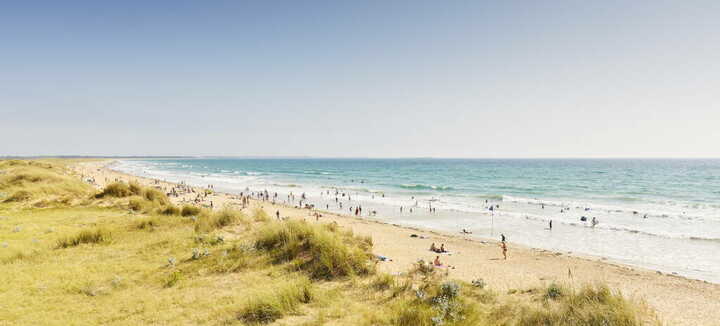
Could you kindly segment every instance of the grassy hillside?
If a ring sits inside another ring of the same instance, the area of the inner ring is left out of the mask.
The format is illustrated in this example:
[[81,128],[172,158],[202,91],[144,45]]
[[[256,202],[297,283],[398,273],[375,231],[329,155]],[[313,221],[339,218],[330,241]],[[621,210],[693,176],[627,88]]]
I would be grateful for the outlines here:
[[65,168],[66,161],[0,161],[0,324],[86,325],[91,324],[176,324],[370,325],[639,325],[656,322],[643,305],[626,300],[623,296],[601,285],[574,287],[565,284],[498,294],[481,280],[467,283],[446,279],[441,272],[422,262],[403,275],[387,275],[376,272],[371,239],[357,236],[332,224],[319,224],[300,221],[275,222],[263,210],[239,211],[228,208],[211,211],[191,206],[177,207],[160,191],[135,184],[115,183],[100,191],[84,183]]

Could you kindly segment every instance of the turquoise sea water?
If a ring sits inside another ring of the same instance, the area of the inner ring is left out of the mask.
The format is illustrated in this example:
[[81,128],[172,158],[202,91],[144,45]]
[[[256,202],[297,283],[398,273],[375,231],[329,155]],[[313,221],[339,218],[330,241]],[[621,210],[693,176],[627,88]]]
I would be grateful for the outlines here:
[[[118,162],[114,168],[132,174],[200,185],[213,184],[216,189],[232,192],[265,190],[278,193],[281,201],[287,201],[291,192],[298,196],[303,193],[320,208],[346,213],[351,206],[362,206],[365,214],[376,211],[374,218],[390,222],[456,232],[464,228],[478,237],[497,237],[503,232],[510,241],[533,247],[606,257],[612,260],[720,283],[720,160],[558,159],[537,160],[511,159],[470,160],[466,159],[183,159],[179,160],[130,160]],[[341,196],[335,202],[336,192],[350,195],[351,200]],[[590,222],[594,216],[600,222],[594,226]],[[490,205],[499,205],[500,209],[488,210]],[[549,220],[553,220],[553,230],[548,229]]]

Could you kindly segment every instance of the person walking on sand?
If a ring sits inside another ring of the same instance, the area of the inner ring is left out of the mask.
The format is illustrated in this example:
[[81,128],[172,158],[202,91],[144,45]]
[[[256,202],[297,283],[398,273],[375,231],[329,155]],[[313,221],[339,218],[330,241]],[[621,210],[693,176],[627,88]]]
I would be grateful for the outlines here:
[[507,261],[507,246],[505,242],[503,240],[500,244],[501,250],[502,248],[502,253],[505,261],[506,259]]

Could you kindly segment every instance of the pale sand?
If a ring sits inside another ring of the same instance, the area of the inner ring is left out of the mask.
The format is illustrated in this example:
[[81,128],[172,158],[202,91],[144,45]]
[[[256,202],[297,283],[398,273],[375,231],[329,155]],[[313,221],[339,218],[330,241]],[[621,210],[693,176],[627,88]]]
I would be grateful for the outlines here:
[[[419,259],[430,261],[438,255],[428,250],[432,242],[444,245],[453,255],[441,254],[441,261],[456,268],[449,270],[449,277],[469,281],[480,277],[493,289],[504,292],[510,289],[525,289],[555,282],[567,282],[575,285],[598,282],[607,284],[611,289],[619,289],[626,296],[645,300],[658,314],[665,323],[676,325],[720,325],[720,285],[655,272],[608,262],[598,258],[577,256],[508,244],[508,261],[503,260],[497,240],[468,239],[459,234],[455,235],[388,224],[370,219],[321,212],[320,222],[325,223],[334,221],[360,235],[370,235],[374,241],[374,254],[390,257],[392,262],[379,262],[379,270],[391,273],[405,272]],[[111,161],[84,162],[73,167],[77,173],[94,177],[98,187],[104,187],[106,178],[110,183],[116,179],[127,181],[132,180],[149,185],[152,180],[113,171],[104,167]],[[250,209],[262,206],[273,219],[278,209],[283,217],[314,221],[313,211],[253,200]],[[238,201],[232,195],[217,193],[207,197],[206,205],[212,199],[215,208],[222,207],[227,204],[238,205]],[[176,202],[192,197],[188,195],[171,199]],[[161,182],[161,186],[171,189],[171,183]],[[426,239],[412,238],[411,234],[423,235]]]

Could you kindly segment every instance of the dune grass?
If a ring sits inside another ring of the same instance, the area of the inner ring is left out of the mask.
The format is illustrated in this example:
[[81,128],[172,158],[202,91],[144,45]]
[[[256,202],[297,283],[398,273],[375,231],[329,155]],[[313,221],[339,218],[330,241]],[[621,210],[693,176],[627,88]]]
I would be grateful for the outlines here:
[[210,232],[230,225],[242,222],[247,222],[247,219],[243,213],[239,211],[228,208],[224,208],[216,212],[208,212],[198,217],[195,226],[195,231],[202,233]]
[[[0,202],[37,204],[32,200],[43,201],[36,207],[59,206],[65,206],[86,196],[93,191],[90,186],[81,182],[76,178],[69,175],[58,165],[32,161],[0,161]],[[5,193],[5,198],[1,195]]]
[[356,275],[367,275],[374,271],[370,262],[371,255],[368,248],[362,245],[363,241],[355,238],[351,235],[338,232],[331,229],[302,221],[291,221],[283,223],[275,222],[266,225],[258,231],[258,236],[254,247],[268,252],[280,263],[290,261],[297,269],[307,271],[311,277],[318,279],[333,279],[337,277]]
[[642,304],[629,301],[623,297],[621,293],[610,290],[606,285],[584,285],[578,290],[555,284],[550,284],[536,299],[542,303],[538,305],[519,304],[519,305],[498,307],[493,311],[492,320],[497,323],[507,323],[521,325],[587,325],[593,326],[610,325],[628,326],[644,325],[653,321],[643,309]]
[[197,216],[201,213],[201,209],[198,207],[185,204],[182,208],[181,212],[181,216],[187,217],[190,216]]
[[[64,169],[63,160],[50,162],[0,161],[0,193],[6,194],[0,201],[0,292],[3,298],[0,320],[11,325],[49,324],[54,325],[237,324],[316,325],[640,325],[651,318],[640,303],[625,299],[621,294],[600,285],[575,289],[567,285],[550,285],[522,295],[500,294],[491,291],[492,284],[480,286],[447,279],[434,269],[422,266],[401,275],[375,274],[371,253],[372,238],[356,236],[334,224],[311,223],[295,220],[283,222],[272,221],[265,210],[254,210],[250,219],[238,211],[227,208],[214,212],[189,206],[175,207],[161,191],[134,183],[116,185],[97,191]],[[17,191],[27,191],[31,197],[22,201],[6,201]],[[170,216],[161,214],[169,207],[174,207]],[[37,203],[46,203],[45,208],[36,208]]]
[[253,220],[256,222],[268,222],[270,219],[270,217],[263,209],[257,208],[253,210]]
[[61,238],[57,240],[56,248],[60,249],[65,248],[74,247],[83,244],[89,244],[104,243],[109,242],[112,238],[111,233],[107,230],[100,228],[89,230],[84,230],[73,236],[65,237]]
[[255,294],[253,294],[238,314],[238,318],[246,322],[253,323],[269,323],[281,318],[288,313],[296,313],[298,305],[309,303],[314,299],[314,295],[312,285],[310,281],[304,278],[297,278],[290,281],[274,286]]
[[121,182],[116,182],[106,185],[103,191],[95,195],[96,198],[114,197],[119,198],[128,197],[134,195],[138,195],[138,193],[133,193],[129,185]]
[[135,227],[136,229],[143,230],[153,230],[161,225],[160,219],[156,217],[147,217],[149,218],[144,218],[136,222]]
[[26,201],[32,198],[32,194],[28,191],[22,190],[20,190],[15,192],[4,201],[7,202],[19,202]]

